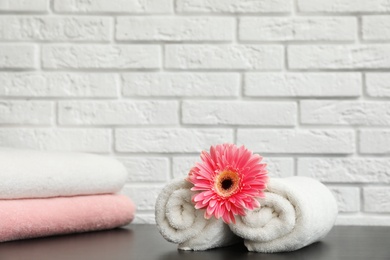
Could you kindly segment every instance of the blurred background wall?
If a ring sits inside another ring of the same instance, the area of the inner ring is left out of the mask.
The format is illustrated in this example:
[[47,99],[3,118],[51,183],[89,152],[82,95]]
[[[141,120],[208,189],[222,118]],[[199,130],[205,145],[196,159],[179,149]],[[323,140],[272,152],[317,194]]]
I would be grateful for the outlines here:
[[154,201],[161,187],[172,178],[186,175],[189,169],[198,159],[199,153],[211,145],[226,142],[241,144],[264,156],[269,165],[270,176],[311,176],[324,182],[332,189],[338,200],[341,212],[337,223],[344,225],[390,225],[390,0],[384,0],[84,0],[0,0],[0,146],[52,150],[92,152],[116,157],[127,166],[129,174],[125,193],[132,197],[138,206],[137,223],[154,223]]

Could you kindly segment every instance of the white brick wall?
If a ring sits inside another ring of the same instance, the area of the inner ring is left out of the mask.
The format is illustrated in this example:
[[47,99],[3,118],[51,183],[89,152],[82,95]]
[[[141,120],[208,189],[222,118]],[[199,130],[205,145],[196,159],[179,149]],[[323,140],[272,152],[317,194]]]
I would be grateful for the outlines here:
[[65,41],[102,41],[107,42],[111,36],[112,19],[107,17],[74,17],[70,16],[58,17],[32,16],[4,16],[0,18],[0,41],[27,41],[31,40],[44,41],[56,41],[60,42]]
[[239,45],[235,44],[223,45],[218,44],[208,45],[195,45],[186,44],[176,45],[166,45],[165,52],[165,59],[164,63],[166,68],[171,69],[179,69],[183,70],[190,69],[221,70],[221,69],[232,70],[281,70],[283,66],[284,55],[282,45]]
[[4,44],[0,43],[0,69],[32,69],[36,68],[38,64],[37,49],[35,45],[31,44]]
[[104,73],[71,73],[67,72],[63,73],[56,73],[58,72],[49,73],[39,71],[35,72],[6,72],[4,73],[0,72],[0,93],[1,97],[27,97],[25,98],[32,97],[41,98],[45,97],[70,98],[74,98],[81,97],[86,98],[90,97],[101,98],[113,98],[118,97],[120,87],[119,76],[120,75]]
[[116,35],[116,39],[121,41],[125,40],[134,41],[206,41],[230,41],[234,39],[235,23],[235,18],[215,17],[216,18],[199,17],[190,17],[186,18],[180,17],[176,18],[158,17],[117,17]]
[[293,18],[255,17],[245,17],[240,19],[239,32],[239,39],[245,41],[319,41],[323,40],[328,41],[351,41],[355,40],[357,33],[357,20],[353,17],[332,18],[326,17],[302,18]]
[[239,97],[240,81],[240,75],[237,73],[195,73],[124,73],[122,75],[122,83],[123,95],[129,97],[154,97],[152,96],[161,97]]
[[175,177],[183,177],[198,159],[199,152],[213,144],[225,142],[243,144],[264,156],[271,177],[284,177],[297,175],[314,177],[328,185],[338,200],[340,213],[337,223],[343,225],[390,225],[390,0],[142,0],[97,0],[93,1],[71,0],[0,0],[0,146],[21,147],[38,149],[95,152],[115,157],[124,163],[129,173],[124,193],[132,197],[138,206],[137,223],[154,223],[153,208],[156,196],[166,182]]
[[315,100],[302,100],[300,103],[301,112],[300,110],[301,122],[303,124],[308,124],[313,125],[317,124],[338,125],[349,125],[372,126],[390,126],[390,102],[372,101],[367,101],[363,102],[359,101],[350,101],[328,100],[321,101]]
[[390,201],[387,199],[390,195],[390,188],[388,187],[365,187],[363,191],[363,196],[365,201],[364,206],[364,211],[371,212],[377,212],[390,213]]
[[42,64],[44,69],[135,69],[158,68],[160,61],[160,50],[158,46],[154,45],[94,45],[62,45],[64,44],[59,45],[42,45]]
[[321,0],[297,0],[298,6],[298,10],[303,13],[307,12],[310,13],[314,12],[323,13],[332,13],[336,14],[349,13],[364,13],[368,12],[377,13],[386,13],[390,11],[389,0],[372,0],[368,1],[362,0],[329,0],[325,1]]
[[58,108],[58,116],[59,124],[64,125],[150,125],[165,125],[178,124],[179,121],[177,112],[178,110],[178,101],[60,101]]
[[260,0],[256,1],[240,0],[213,0],[209,1],[189,0],[177,0],[177,11],[181,13],[244,13],[287,13],[292,10],[293,2],[292,0]]
[[390,17],[385,15],[383,16],[363,16],[362,34],[364,40],[389,40],[390,38],[390,26],[389,28],[390,21]]
[[297,113],[297,106],[295,102],[275,102],[229,101],[228,106],[225,101],[217,101],[213,100],[207,101],[183,101],[182,108],[182,122],[185,124],[208,125],[253,125],[290,126],[294,126],[296,121]]
[[145,0],[141,1],[135,0],[96,0],[92,1],[70,0],[53,0],[54,4],[54,9],[53,11],[61,13],[92,13],[105,14],[109,13],[118,14],[126,14],[132,13],[136,14],[141,13],[141,14],[154,13],[173,13],[173,2],[170,0]]
[[22,127],[14,128],[5,127],[0,130],[0,146],[7,147],[26,148],[35,149],[52,150],[77,151],[103,153],[107,153],[111,151],[111,134],[109,129],[84,129],[68,128],[64,129],[52,128],[26,128]]
[[54,102],[48,101],[40,101],[8,100],[4,100],[0,102],[0,124],[25,125],[45,125],[49,126],[51,125],[55,115],[54,110]]
[[355,152],[354,137],[354,132],[351,130],[300,130],[290,129],[286,130],[282,129],[268,129],[264,130],[254,129],[238,129],[237,134],[237,143],[241,145],[243,144],[253,151],[261,153],[284,154],[289,154],[293,153],[302,154],[351,154]]
[[[362,85],[361,75],[357,73],[310,73],[306,72],[304,73],[246,73],[245,76],[244,93],[246,96],[265,97],[360,97]],[[386,84],[386,79],[383,79],[383,84]],[[389,86],[389,93],[390,95],[390,83]]]
[[19,12],[41,12],[45,13],[48,12],[49,2],[46,0],[36,0],[32,1],[18,0],[0,0],[0,10],[3,11],[7,11],[14,12],[12,11]]
[[390,69],[390,59],[387,58],[390,56],[390,44],[384,44],[360,45],[354,44],[356,45],[293,45],[288,47],[288,64],[289,69],[308,70],[317,70],[321,69],[326,70],[351,69]]
[[342,212],[358,212],[360,209],[360,195],[359,188],[355,187],[334,187],[330,186],[330,188],[333,194],[336,198],[338,202],[339,211]]

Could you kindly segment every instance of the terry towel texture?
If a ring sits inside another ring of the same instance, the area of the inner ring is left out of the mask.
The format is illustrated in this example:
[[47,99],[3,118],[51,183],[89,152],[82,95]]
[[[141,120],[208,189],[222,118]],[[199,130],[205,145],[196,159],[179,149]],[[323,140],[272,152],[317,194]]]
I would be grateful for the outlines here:
[[123,165],[114,159],[110,157],[81,153],[51,152],[0,148],[0,199],[39,198],[47,197],[68,196],[92,194],[114,193],[119,191],[125,184],[127,173]]
[[132,201],[124,196],[115,194],[125,185],[127,173],[125,167],[113,158],[85,153],[52,152],[5,148],[0,148],[0,242],[21,239],[53,235],[74,233],[115,228],[129,223],[134,219],[135,207]]
[[156,202],[155,211],[156,221],[158,229],[162,236],[168,241],[179,244],[179,249],[184,250],[205,250],[217,247],[227,246],[238,242],[239,238],[234,235],[229,228],[223,221],[212,218],[208,220],[204,218],[204,211],[195,209],[191,201],[191,197],[194,193],[190,190],[192,184],[182,179],[172,181],[166,185],[159,195]]
[[232,231],[239,236],[245,239],[244,242],[249,251],[253,251],[267,253],[289,251],[296,250],[318,241],[326,235],[334,225],[337,215],[338,210],[336,201],[330,190],[321,183],[311,178],[301,177],[296,176],[282,179],[275,178],[271,178],[267,187],[264,199],[260,199],[261,208],[253,211],[248,211],[246,216],[236,216],[236,224],[229,224]]
[[135,207],[132,201],[124,195],[107,194],[109,195],[99,195],[51,198],[43,199],[0,200],[0,242],[53,235],[108,229],[125,225],[131,222],[134,217]]

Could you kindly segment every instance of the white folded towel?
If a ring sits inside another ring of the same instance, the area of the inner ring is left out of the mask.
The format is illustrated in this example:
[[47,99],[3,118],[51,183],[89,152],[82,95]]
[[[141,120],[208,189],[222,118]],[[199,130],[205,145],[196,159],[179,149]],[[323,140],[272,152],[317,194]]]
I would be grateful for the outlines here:
[[51,152],[3,148],[0,151],[0,199],[36,198],[93,194],[113,193],[119,191],[125,184],[127,173],[123,165],[115,159],[105,156],[81,153],[59,152]]
[[271,178],[267,186],[264,199],[259,199],[262,208],[251,211],[247,211],[247,216],[236,216],[236,224],[229,224],[232,231],[239,236],[245,239],[244,242],[249,251],[268,253],[290,251],[296,250],[318,241],[326,235],[333,226],[338,212],[336,200],[328,188],[319,182],[313,179],[304,177],[291,177],[281,179],[275,178]]
[[204,210],[196,210],[191,201],[191,197],[194,193],[190,190],[192,184],[182,179],[172,181],[165,186],[159,195],[156,202],[155,211],[156,221],[158,229],[162,236],[168,241],[179,244],[179,249],[184,250],[203,250],[230,245],[240,241],[240,239],[234,235],[226,224],[220,219],[212,218],[208,220],[204,218]]

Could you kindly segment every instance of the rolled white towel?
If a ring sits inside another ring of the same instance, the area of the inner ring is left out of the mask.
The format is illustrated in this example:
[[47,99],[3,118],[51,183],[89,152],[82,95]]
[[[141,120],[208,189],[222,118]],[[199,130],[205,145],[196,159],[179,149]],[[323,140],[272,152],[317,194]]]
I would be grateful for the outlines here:
[[321,183],[313,179],[305,177],[290,177],[281,179],[275,178],[271,178],[267,186],[264,199],[258,199],[262,207],[253,211],[247,211],[247,216],[237,216],[235,224],[229,224],[232,231],[239,236],[245,239],[244,242],[249,251],[268,253],[290,251],[299,249],[320,240],[330,231],[334,224],[336,219],[338,210],[336,201],[330,190]]
[[59,152],[52,152],[4,148],[0,148],[0,199],[38,198],[49,197],[95,194],[112,193],[119,191],[125,184],[127,174],[126,170],[122,164],[116,160],[110,157],[83,153]]
[[156,222],[159,231],[164,238],[170,242],[179,244],[178,248],[182,250],[203,250],[230,245],[240,241],[223,221],[212,218],[208,220],[204,218],[204,210],[196,210],[191,201],[191,197],[194,193],[190,190],[192,184],[182,179],[178,179],[172,181],[165,186],[157,198],[155,209]]

